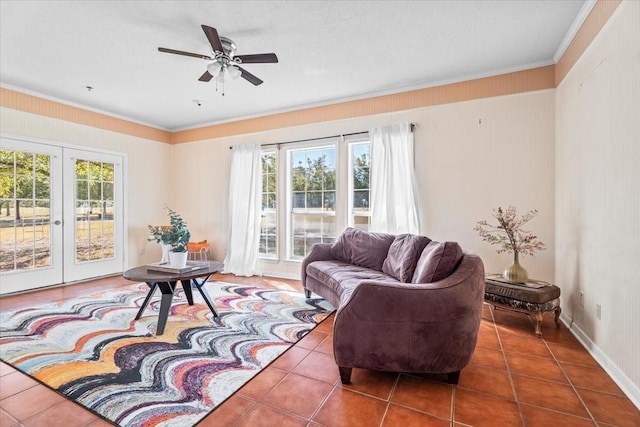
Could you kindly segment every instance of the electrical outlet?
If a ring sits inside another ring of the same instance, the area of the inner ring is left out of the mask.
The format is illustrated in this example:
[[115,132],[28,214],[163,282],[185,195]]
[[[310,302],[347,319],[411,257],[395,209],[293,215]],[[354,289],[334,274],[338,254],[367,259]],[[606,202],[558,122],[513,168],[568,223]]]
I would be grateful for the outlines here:
[[584,306],[584,291],[580,291],[579,294],[580,300],[580,304],[583,308]]
[[601,306],[600,304],[596,304],[596,316],[598,320],[601,320]]
[[144,246],[140,248],[139,255],[144,255],[145,253],[145,248]]

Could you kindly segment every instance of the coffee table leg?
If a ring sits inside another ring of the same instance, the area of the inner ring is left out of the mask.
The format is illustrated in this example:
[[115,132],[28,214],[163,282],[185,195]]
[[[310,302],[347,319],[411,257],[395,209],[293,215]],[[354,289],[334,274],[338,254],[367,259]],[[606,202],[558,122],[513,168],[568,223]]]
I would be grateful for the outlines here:
[[147,285],[150,289],[137,314],[135,318],[135,320],[139,320],[150,301],[156,289],[157,285],[157,283],[151,282],[146,282]]
[[189,305],[193,305],[194,304],[193,299],[193,297],[191,285],[191,281],[189,280],[181,280],[181,283],[187,300]]
[[161,303],[159,312],[159,316],[157,326],[156,335],[162,335],[164,331],[170,309],[174,291],[177,284],[177,282],[160,282],[158,285],[162,293],[161,299]]
[[196,287],[200,293],[206,304],[207,304],[214,316],[214,318],[218,318],[219,316],[207,292],[204,288],[203,286],[206,282],[210,276],[208,276],[208,277],[201,281],[199,281],[195,278],[193,279],[193,283]]

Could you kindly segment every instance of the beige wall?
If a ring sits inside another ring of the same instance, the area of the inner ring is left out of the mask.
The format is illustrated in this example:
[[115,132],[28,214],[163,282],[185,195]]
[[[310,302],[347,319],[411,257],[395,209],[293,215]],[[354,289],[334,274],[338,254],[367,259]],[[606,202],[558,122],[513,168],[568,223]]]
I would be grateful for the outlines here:
[[[562,290],[562,308],[573,329],[635,402],[640,404],[640,194],[640,1],[624,1],[559,86],[556,93],[556,160],[557,236],[556,279]],[[601,319],[597,319],[596,304],[601,305]],[[580,302],[580,291],[584,291],[584,306]]]
[[[523,211],[536,208],[541,212],[531,223],[531,227],[550,248],[533,258],[525,257],[522,261],[532,277],[554,281],[554,239],[554,90],[551,89],[377,115],[182,144],[174,146],[174,163],[180,170],[180,181],[185,185],[174,197],[190,223],[195,239],[208,239],[212,244],[212,252],[217,259],[224,259],[226,245],[227,195],[231,145],[237,143],[267,143],[362,131],[375,126],[408,121],[418,123],[415,133],[415,156],[421,211],[421,229],[423,234],[440,241],[452,240],[479,253],[485,261],[487,271],[499,272],[511,262],[509,255],[497,255],[494,248],[481,241],[472,229],[476,221],[491,218],[492,208],[513,204]],[[283,261],[279,263],[264,262],[260,266],[265,274],[299,278],[300,263]],[[280,215],[280,230],[284,232],[284,215]]]
[[128,167],[125,172],[128,178],[126,209],[128,213],[128,257],[124,264],[131,266],[159,260],[161,256],[161,251],[157,244],[146,242],[147,224],[155,222],[163,224],[167,221],[163,209],[164,203],[171,203],[171,179],[172,173],[171,164],[172,146],[154,141],[94,127],[7,108],[0,107],[0,132],[20,137],[35,138],[43,141],[89,147],[123,153],[127,155]]

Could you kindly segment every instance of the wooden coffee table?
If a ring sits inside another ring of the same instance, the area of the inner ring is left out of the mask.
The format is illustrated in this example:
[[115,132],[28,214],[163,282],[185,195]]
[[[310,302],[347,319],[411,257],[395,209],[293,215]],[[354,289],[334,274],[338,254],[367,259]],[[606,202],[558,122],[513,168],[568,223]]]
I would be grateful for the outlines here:
[[156,290],[160,289],[162,295],[156,332],[157,335],[162,335],[164,331],[173,297],[178,282],[181,282],[186,297],[189,305],[193,305],[192,284],[198,290],[207,305],[216,319],[218,315],[210,298],[203,285],[208,280],[211,275],[222,271],[224,263],[212,261],[208,261],[208,267],[184,273],[168,273],[148,270],[146,265],[133,268],[128,270],[123,273],[123,277],[129,280],[139,282],[145,282],[149,288],[149,291],[135,318],[136,320],[140,319]]

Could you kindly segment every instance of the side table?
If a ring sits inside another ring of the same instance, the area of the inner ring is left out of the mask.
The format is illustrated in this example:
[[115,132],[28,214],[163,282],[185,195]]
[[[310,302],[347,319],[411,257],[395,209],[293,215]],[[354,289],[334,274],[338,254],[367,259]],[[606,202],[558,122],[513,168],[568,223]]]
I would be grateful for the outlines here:
[[537,337],[542,337],[541,323],[545,312],[554,312],[556,327],[560,327],[560,323],[559,318],[561,313],[560,300],[560,287],[546,282],[530,279],[525,283],[515,283],[507,281],[501,275],[491,274],[486,276],[485,281],[485,301],[496,308],[501,308],[524,313],[533,317],[535,324],[535,333]]

